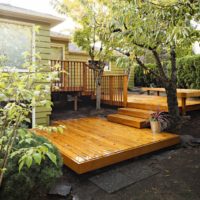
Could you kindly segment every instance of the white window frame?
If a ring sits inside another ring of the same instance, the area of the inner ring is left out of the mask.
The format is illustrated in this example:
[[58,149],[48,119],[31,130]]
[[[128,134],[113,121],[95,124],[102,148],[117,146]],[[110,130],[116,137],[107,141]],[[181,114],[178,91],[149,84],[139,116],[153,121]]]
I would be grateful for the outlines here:
[[[35,24],[31,23],[25,22],[15,20],[5,19],[1,19],[0,17],[0,23],[3,22],[3,23],[16,24],[21,25],[28,26],[32,28],[32,56],[31,54],[32,58],[32,62],[35,62],[35,57],[36,49],[35,45],[36,41]],[[16,68],[16,71],[21,72],[28,72],[28,70],[26,69],[20,69]],[[6,71],[8,71],[7,69]]]
[[[105,69],[105,66],[104,68],[104,72],[111,72],[111,62],[110,61],[108,62],[110,67],[108,68],[110,69]],[[89,59],[88,62],[88,64],[90,60],[91,62],[91,59]],[[95,60],[93,61],[97,61],[99,60]]]
[[104,68],[105,73],[106,72],[111,72],[111,62],[108,62],[109,66],[109,69],[106,69]]
[[63,56],[62,54],[63,57],[63,60],[65,60],[65,44],[55,43],[51,43],[51,47],[61,47],[63,52],[62,51]]

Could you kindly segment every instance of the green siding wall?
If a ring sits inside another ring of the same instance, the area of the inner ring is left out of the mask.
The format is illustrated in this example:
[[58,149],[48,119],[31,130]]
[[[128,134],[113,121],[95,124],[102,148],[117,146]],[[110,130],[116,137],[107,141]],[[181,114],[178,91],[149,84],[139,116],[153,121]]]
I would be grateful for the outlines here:
[[[40,64],[41,63],[45,70],[50,70],[49,62],[50,58],[51,49],[50,48],[51,43],[50,40],[50,26],[45,24],[35,24],[40,26],[39,31],[36,35],[35,37],[36,43],[35,42],[36,53],[39,53],[41,58]],[[37,125],[49,125],[50,121],[51,109],[49,109],[45,107],[37,107],[35,110],[35,121]],[[46,98],[50,98],[50,93],[49,96]]]

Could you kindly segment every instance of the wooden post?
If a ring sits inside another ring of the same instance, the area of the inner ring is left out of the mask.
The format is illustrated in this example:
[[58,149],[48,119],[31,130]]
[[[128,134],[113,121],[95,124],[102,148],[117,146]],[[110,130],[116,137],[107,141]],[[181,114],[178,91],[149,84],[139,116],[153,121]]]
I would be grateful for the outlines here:
[[157,96],[160,96],[160,92],[158,90],[157,92]]
[[113,76],[109,76],[109,93],[110,101],[110,105],[113,105],[114,89],[113,87],[114,85],[114,77]]
[[78,96],[76,96],[78,95],[74,96],[74,111],[77,111],[78,107]]
[[127,102],[128,90],[128,76],[126,75],[124,75],[123,80],[123,106],[126,107],[127,106]]
[[83,63],[83,92],[86,92],[87,90],[87,68],[85,63]]
[[67,70],[66,61],[62,61],[64,62],[63,65],[64,63],[63,69],[63,73],[62,71],[64,82],[64,89],[66,92],[67,88]]
[[182,97],[181,99],[182,111],[182,115],[186,115],[186,97]]

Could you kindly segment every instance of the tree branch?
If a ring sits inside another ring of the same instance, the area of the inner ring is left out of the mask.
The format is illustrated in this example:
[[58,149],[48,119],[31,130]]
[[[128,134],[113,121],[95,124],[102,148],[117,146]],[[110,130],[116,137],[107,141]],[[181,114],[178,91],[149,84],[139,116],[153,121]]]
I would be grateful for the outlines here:
[[176,57],[175,46],[171,46],[170,50],[170,54],[171,58],[170,56],[171,62],[171,78],[172,82],[176,84],[177,80],[177,76],[176,61]]
[[150,67],[148,67],[139,59],[140,58],[135,55],[136,60],[139,65],[144,69],[148,71],[152,74],[158,78],[162,81],[165,81],[165,79],[161,76],[152,70],[148,68]]
[[160,75],[166,80],[164,81],[168,81],[168,79],[164,71],[163,66],[161,62],[158,54],[156,50],[154,49],[153,48],[152,52],[156,62]]

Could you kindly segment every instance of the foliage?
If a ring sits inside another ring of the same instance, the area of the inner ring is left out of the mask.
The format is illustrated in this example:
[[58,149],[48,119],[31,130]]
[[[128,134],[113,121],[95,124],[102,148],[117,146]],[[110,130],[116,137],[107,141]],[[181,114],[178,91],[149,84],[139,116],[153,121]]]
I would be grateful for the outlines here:
[[107,14],[104,4],[98,3],[94,0],[73,0],[75,1],[67,0],[53,0],[53,4],[58,11],[71,16],[80,27],[75,31],[74,36],[74,42],[85,51],[89,54],[90,58],[90,62],[88,63],[90,68],[97,72],[96,81],[96,108],[100,110],[101,90],[101,79],[104,70],[105,64],[110,58],[112,53],[109,49],[107,45],[104,44],[104,42],[109,40],[110,34],[104,31],[100,31],[104,28],[104,22],[105,24],[104,18]]
[[161,131],[167,130],[167,129],[171,128],[173,123],[174,123],[173,119],[169,114],[168,112],[163,112],[157,111],[159,112],[156,112],[152,114],[151,113],[150,121],[158,121],[160,124]]
[[[162,87],[162,85],[160,81],[159,81],[157,77],[156,77],[147,70],[145,70],[138,65],[135,65],[134,68],[134,82],[135,86],[150,87]],[[148,68],[152,70],[156,70],[156,68],[155,64],[147,64]]]
[[[73,4],[76,9],[74,10],[69,6],[72,1],[70,0],[55,0],[59,5],[60,9],[68,7],[67,11],[76,14],[76,19],[79,13],[80,15],[78,20],[85,23],[82,30],[86,30],[95,27],[94,31],[87,31],[87,35],[86,39],[93,38],[95,42],[91,45],[93,51],[94,50],[93,45],[98,39],[103,46],[104,47],[99,49],[105,49],[110,51],[117,52],[123,56],[127,56],[131,60],[124,59],[124,62],[128,62],[134,60],[144,69],[158,78],[164,88],[165,87],[167,94],[169,113],[177,119],[179,119],[179,114],[178,103],[176,94],[177,76],[176,60],[181,51],[187,51],[195,41],[199,41],[200,36],[200,32],[191,26],[191,20],[198,22],[200,19],[200,5],[198,0],[172,0],[168,1],[164,0],[147,0],[143,1],[139,0],[113,0],[109,1],[103,0],[96,1],[92,0],[75,0]],[[154,59],[156,66],[156,71],[148,67],[142,58],[148,51]],[[167,59],[170,63],[167,71],[166,68],[165,62]],[[81,12],[76,12],[77,8]],[[91,6],[95,9],[90,10]],[[80,31],[78,35],[82,35]],[[99,7],[102,10],[99,12]]]
[[[139,66],[150,73],[158,79],[167,92],[168,106],[170,114],[179,119],[179,112],[176,91],[177,76],[176,75],[176,61],[178,53],[189,48],[194,41],[199,40],[200,32],[192,27],[190,24],[191,20],[198,21],[200,20],[199,3],[197,0],[193,1],[188,0],[158,1],[149,0],[143,1],[125,1],[114,0],[110,1],[104,1],[109,10],[109,16],[105,17],[107,22],[105,27],[105,31],[110,31],[111,38],[106,44],[123,55],[130,57],[135,59]],[[143,58],[148,51],[154,59],[156,66],[156,70],[151,70]],[[166,59],[170,64],[167,71],[165,66]]]
[[[200,56],[198,55],[194,55],[192,56],[188,56],[177,59],[177,87],[180,88],[196,89],[200,89],[200,67],[199,69],[200,63]],[[152,86],[157,87],[162,87],[162,86],[158,79],[150,73],[141,68],[140,66],[136,65],[135,68],[135,85],[138,86],[148,87]],[[154,64],[148,64],[148,68],[153,69],[151,70],[156,70],[156,65]]]
[[179,88],[199,89],[200,89],[200,55],[195,55],[197,56],[189,56],[181,58],[177,60],[177,80],[177,84]]
[[[62,174],[61,169],[62,165],[62,161],[61,157],[56,148],[51,145],[48,140],[40,136],[35,136],[37,135],[32,134],[31,140],[27,143],[24,139],[23,141],[18,137],[15,142],[14,147],[16,151],[20,151],[23,149],[28,149],[30,150],[39,146],[44,148],[44,144],[46,144],[50,147],[52,156],[54,154],[57,159],[56,165],[52,162],[50,158],[47,157],[43,158],[39,153],[34,153],[33,158],[35,162],[32,165],[30,169],[28,168],[29,164],[25,167],[19,172],[18,167],[18,161],[21,157],[21,155],[17,155],[13,158],[9,158],[6,172],[5,173],[4,179],[2,187],[0,191],[0,199],[13,200],[19,199],[22,200],[27,200],[31,197],[38,196],[41,192],[43,193],[47,191],[58,177]],[[43,162],[40,161],[44,159]]]
[[19,169],[20,171],[25,164],[29,169],[32,164],[36,164],[40,165],[41,161],[48,157],[50,158],[52,162],[56,165],[56,156],[51,152],[51,148],[47,143],[42,145],[26,148],[18,149],[12,148],[17,139],[19,143],[24,142],[30,144],[33,140],[32,135],[27,129],[26,125],[31,123],[30,118],[31,113],[33,108],[37,106],[41,106],[51,108],[51,102],[49,96],[50,92],[51,82],[57,78],[57,72],[49,72],[44,70],[43,66],[41,66],[39,62],[40,56],[36,54],[35,57],[38,62],[32,62],[32,56],[28,53],[24,53],[25,62],[23,65],[24,72],[19,72],[19,70],[14,67],[10,67],[4,66],[4,61],[5,57],[3,56],[0,57],[0,122],[0,153],[1,157],[0,164],[0,188],[2,183],[3,179],[4,172],[6,171],[7,165],[9,159],[14,157],[20,155],[19,164]]

